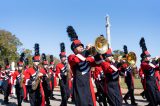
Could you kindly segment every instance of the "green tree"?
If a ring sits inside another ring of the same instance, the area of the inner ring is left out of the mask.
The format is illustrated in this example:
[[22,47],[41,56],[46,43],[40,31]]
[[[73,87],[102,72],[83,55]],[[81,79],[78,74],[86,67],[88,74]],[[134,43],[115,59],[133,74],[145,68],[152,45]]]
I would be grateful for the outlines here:
[[4,59],[7,58],[10,60],[8,61],[14,61],[18,59],[19,55],[17,51],[17,50],[21,45],[22,47],[22,44],[18,38],[10,32],[9,31],[1,30],[0,31],[0,64],[4,65],[2,64],[4,64]]
[[26,59],[27,57],[29,61],[29,65],[32,65],[33,61],[32,63],[32,56],[33,58],[32,54],[32,50],[28,49],[25,49],[23,52],[25,53]]

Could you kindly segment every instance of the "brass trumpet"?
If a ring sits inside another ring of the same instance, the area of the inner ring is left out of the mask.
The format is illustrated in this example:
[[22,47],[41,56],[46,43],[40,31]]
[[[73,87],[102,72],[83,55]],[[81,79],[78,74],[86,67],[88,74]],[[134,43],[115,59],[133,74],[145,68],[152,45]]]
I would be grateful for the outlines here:
[[95,41],[95,45],[89,48],[91,49],[88,50],[90,55],[94,56],[98,51],[99,54],[103,54],[106,53],[109,47],[108,45],[108,41],[103,37],[105,36],[101,36],[97,37]]

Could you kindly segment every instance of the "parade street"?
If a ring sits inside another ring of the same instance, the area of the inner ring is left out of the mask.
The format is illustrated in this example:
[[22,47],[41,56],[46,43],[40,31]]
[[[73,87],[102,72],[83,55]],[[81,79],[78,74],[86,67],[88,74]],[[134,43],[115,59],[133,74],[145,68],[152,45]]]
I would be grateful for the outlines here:
[[[55,95],[56,100],[50,100],[51,102],[51,106],[60,106],[61,98],[60,93],[61,92],[57,91],[56,90]],[[135,96],[136,100],[136,101],[138,104],[138,106],[144,106],[148,104],[148,102],[145,102],[147,101],[141,98],[143,97],[139,96]],[[14,98],[9,97],[9,104],[6,106],[17,106],[17,100]],[[3,96],[4,95],[0,94],[0,105],[4,106],[2,105],[3,101]],[[74,105],[71,101],[71,100],[70,98],[67,106],[74,106]],[[22,101],[22,106],[28,106],[31,104],[23,102]],[[123,106],[133,106],[131,105],[124,105],[124,101],[123,103]],[[98,104],[97,102],[97,106],[100,106]],[[130,100],[127,101],[130,103]]]

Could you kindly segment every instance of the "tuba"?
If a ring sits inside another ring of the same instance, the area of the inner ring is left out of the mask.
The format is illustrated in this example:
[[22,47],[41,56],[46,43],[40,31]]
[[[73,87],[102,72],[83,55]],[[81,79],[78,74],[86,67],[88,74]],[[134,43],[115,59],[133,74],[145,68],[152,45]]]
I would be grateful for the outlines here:
[[129,52],[126,57],[126,61],[128,62],[131,67],[134,67],[136,63],[137,59],[136,54],[133,52]]
[[98,51],[99,54],[103,54],[106,53],[109,47],[108,42],[104,37],[105,36],[101,36],[97,37],[95,41],[95,45],[93,46],[88,50],[90,55],[94,56],[94,53],[95,55]]

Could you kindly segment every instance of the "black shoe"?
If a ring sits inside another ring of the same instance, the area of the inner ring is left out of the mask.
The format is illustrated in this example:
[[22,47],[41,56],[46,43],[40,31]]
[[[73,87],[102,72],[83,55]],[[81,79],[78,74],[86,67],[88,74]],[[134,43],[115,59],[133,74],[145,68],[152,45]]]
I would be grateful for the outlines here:
[[20,104],[18,104],[18,106],[23,106]]
[[126,104],[130,104],[128,103],[126,98],[123,98],[123,99],[125,103]]
[[51,100],[56,100],[56,98],[54,97],[50,97]]
[[139,104],[137,103],[133,102],[135,103],[131,103],[131,105],[137,106]]
[[143,99],[146,99],[145,95],[143,92],[139,94],[141,95]]

